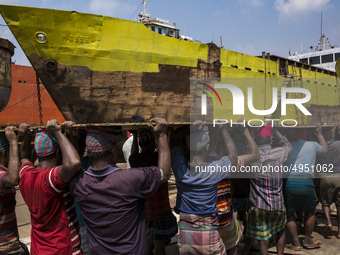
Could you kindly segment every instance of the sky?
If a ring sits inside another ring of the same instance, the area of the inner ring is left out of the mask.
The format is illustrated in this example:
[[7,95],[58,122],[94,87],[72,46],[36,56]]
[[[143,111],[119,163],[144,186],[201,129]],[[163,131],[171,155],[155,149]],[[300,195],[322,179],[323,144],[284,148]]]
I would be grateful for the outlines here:
[[[173,0],[169,1],[159,0],[149,0],[147,6],[151,16],[166,19],[176,23],[176,27],[180,29],[180,35],[186,35],[205,43],[213,42],[219,46],[221,36],[223,48],[255,56],[260,56],[262,51],[268,52],[273,55],[288,57],[288,52],[307,51],[310,46],[316,46],[321,34],[321,11],[323,15],[323,32],[332,45],[340,45],[340,0],[212,0],[208,1],[198,0]],[[141,9],[142,0],[17,0],[0,0],[0,4],[4,4],[35,7],[73,11],[97,14],[132,20],[136,17]],[[0,37],[10,40],[16,47],[12,61],[20,65],[30,65],[26,57],[2,18],[0,16]]]

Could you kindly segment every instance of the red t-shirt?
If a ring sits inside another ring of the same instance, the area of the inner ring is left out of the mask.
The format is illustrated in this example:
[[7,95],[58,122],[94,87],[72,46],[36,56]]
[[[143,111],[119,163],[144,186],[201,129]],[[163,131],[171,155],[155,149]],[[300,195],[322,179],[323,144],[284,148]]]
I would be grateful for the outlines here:
[[79,226],[73,200],[67,188],[67,184],[61,179],[59,172],[60,166],[50,168],[36,169],[32,163],[29,162],[22,165],[19,174],[20,178],[19,187],[22,195],[30,211],[32,228],[31,233],[31,254],[57,255],[66,255],[71,254],[75,255],[82,254],[80,247]]

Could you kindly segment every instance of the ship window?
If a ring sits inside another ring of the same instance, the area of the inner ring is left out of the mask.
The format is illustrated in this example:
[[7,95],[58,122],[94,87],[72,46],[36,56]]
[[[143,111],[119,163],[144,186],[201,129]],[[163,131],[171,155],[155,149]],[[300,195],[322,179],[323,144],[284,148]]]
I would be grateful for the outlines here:
[[340,55],[340,53],[335,53],[335,61],[337,61],[339,59]]
[[310,64],[310,65],[319,64],[320,64],[320,56],[314,56],[316,57],[311,57],[309,58]]
[[333,62],[333,54],[326,54],[328,55],[323,55],[322,58],[322,63],[326,63]]
[[158,33],[161,34],[162,34],[162,28],[158,28]]
[[178,40],[179,36],[179,31],[177,29],[175,32],[175,38],[177,38]]
[[155,31],[155,27],[153,26],[151,26],[151,30],[154,31]]
[[284,68],[279,68],[279,75],[281,76],[286,75],[286,72]]
[[308,58],[303,58],[299,60],[301,63],[308,64]]

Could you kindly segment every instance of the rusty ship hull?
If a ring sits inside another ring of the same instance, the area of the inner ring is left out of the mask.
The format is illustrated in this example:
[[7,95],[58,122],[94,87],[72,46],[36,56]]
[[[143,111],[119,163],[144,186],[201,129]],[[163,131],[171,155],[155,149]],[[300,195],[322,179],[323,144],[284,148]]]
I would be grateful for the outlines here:
[[[46,88],[65,119],[81,123],[127,122],[134,114],[140,114],[147,119],[157,116],[166,118],[169,122],[190,122],[190,79],[229,78],[252,78],[275,79],[280,86],[284,83],[286,75],[291,74],[298,80],[307,81],[306,85],[298,83],[293,86],[318,86],[307,107],[314,115],[310,118],[302,119],[300,124],[306,125],[321,121],[328,123],[334,123],[340,119],[339,109],[340,101],[336,73],[276,56],[265,55],[260,58],[220,48],[213,44],[205,44],[186,41],[160,35],[147,28],[141,23],[98,15],[46,9],[4,5],[0,5],[0,12]],[[266,98],[261,95],[256,100],[270,104],[271,97]],[[299,113],[292,108],[290,118],[300,119]],[[327,79],[326,86],[322,86],[318,79]],[[247,112],[244,117],[249,119],[255,117]]]

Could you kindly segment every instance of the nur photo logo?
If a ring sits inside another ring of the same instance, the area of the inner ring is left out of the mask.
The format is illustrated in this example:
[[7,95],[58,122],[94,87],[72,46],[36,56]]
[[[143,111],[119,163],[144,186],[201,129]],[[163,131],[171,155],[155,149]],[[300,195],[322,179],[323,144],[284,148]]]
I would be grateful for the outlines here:
[[[213,113],[212,119],[213,123],[220,124],[233,123],[232,118],[236,119],[241,118],[248,119],[251,126],[255,126],[264,125],[265,120],[275,122],[280,121],[282,126],[296,126],[305,118],[313,115],[308,108],[312,95],[310,90],[301,86],[297,87],[292,84],[288,86],[283,86],[275,80],[275,87],[273,83],[263,79],[223,79],[219,81],[196,81],[195,89],[201,90],[200,99],[200,109],[201,116],[206,116]],[[208,104],[208,97],[212,98],[213,104]],[[285,80],[279,79],[281,83]],[[212,111],[207,110],[212,107]]]

